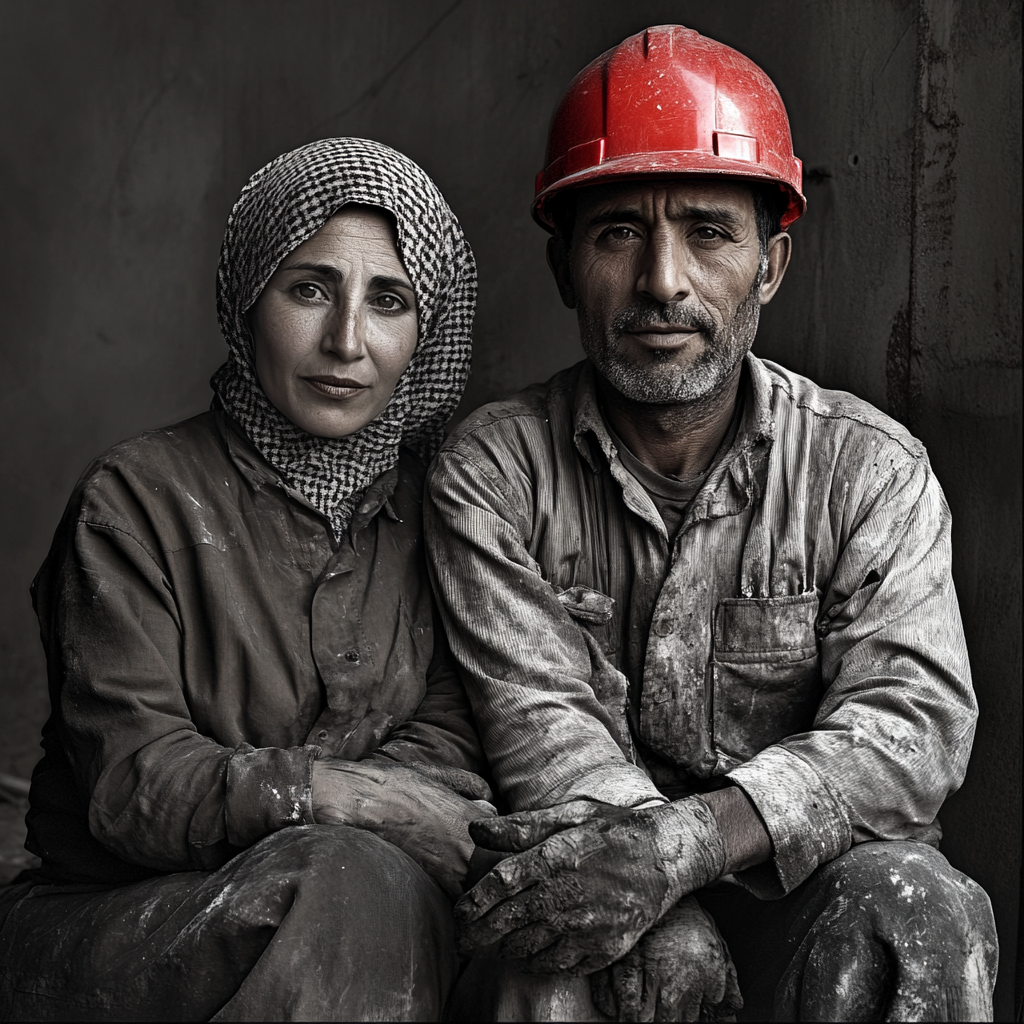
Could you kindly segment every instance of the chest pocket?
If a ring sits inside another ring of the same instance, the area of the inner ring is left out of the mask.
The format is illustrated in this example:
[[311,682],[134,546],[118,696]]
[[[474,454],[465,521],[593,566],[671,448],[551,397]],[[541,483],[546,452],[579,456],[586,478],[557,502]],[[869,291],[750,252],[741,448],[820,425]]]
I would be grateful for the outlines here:
[[820,666],[814,625],[820,609],[817,596],[812,593],[788,597],[760,599],[730,599],[721,601],[715,614],[713,672],[713,739],[721,770],[727,770],[781,739],[810,728],[821,697]]

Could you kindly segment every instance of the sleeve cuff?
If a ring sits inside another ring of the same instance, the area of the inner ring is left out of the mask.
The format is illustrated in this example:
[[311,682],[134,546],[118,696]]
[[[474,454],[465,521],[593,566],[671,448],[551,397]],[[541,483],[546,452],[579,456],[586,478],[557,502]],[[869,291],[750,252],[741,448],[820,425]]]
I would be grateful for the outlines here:
[[548,793],[538,804],[546,806],[578,799],[587,799],[625,807],[636,807],[642,804],[651,806],[668,802],[642,770],[632,765],[623,764],[599,767],[561,787]]
[[228,761],[225,807],[225,822],[227,839],[233,846],[245,848],[267,835],[290,825],[313,824],[312,803],[312,765],[320,750],[314,746],[287,748],[255,748],[242,743]]
[[771,746],[730,772],[727,778],[744,790],[761,815],[773,844],[773,861],[735,874],[736,880],[761,899],[779,899],[801,884],[819,865],[829,862],[848,850],[852,843],[852,829],[845,806],[810,765],[782,746]]

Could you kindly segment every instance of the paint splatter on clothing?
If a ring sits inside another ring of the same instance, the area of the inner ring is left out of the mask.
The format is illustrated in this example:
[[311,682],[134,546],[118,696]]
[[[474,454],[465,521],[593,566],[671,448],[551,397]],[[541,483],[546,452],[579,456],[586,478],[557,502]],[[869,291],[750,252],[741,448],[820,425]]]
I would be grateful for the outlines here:
[[950,514],[921,445],[894,421],[851,395],[823,390],[804,378],[749,355],[741,386],[742,413],[735,437],[704,480],[673,540],[645,487],[627,471],[600,412],[589,362],[472,414],[450,437],[430,470],[425,511],[430,562],[453,650],[461,665],[494,778],[512,809],[529,809],[584,797],[628,806],[736,782],[754,802],[773,840],[774,860],[741,876],[763,896],[780,896],[856,843],[876,839],[938,841],[937,810],[964,778],[977,710],[950,568]]

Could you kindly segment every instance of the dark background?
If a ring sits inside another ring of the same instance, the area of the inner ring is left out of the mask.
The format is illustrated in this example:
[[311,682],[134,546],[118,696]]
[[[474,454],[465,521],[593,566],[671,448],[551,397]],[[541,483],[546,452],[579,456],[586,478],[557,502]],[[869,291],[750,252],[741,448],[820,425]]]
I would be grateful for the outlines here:
[[828,386],[851,390],[902,420],[925,441],[954,513],[955,574],[982,713],[966,786],[946,804],[944,852],[991,893],[1003,946],[996,1018],[1012,1017],[1020,881],[1020,543],[1021,410],[1020,5],[978,0],[587,2],[224,0],[220,2],[0,1],[0,331],[0,478],[3,482],[0,565],[0,772],[30,774],[46,704],[43,660],[27,592],[71,488],[90,458],[121,438],[192,415],[209,404],[208,377],[225,355],[214,314],[214,274],[225,215],[249,174],[282,151],[326,135],[367,135],[407,152],[433,176],[462,221],[479,260],[481,285],[474,371],[462,412],[579,359],[573,315],[562,308],[544,262],[544,237],[527,210],[552,108],[571,76],[598,53],[649,24],[681,22],[743,50],[774,78],[790,111],[796,152],[805,162],[808,215],[794,227],[795,256],[783,289],[764,317],[756,350]]

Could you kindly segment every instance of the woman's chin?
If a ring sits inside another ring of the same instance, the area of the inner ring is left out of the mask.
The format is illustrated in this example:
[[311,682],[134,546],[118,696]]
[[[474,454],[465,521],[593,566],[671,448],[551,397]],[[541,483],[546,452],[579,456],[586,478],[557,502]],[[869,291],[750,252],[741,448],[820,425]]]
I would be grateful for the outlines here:
[[290,404],[285,408],[278,407],[279,411],[292,423],[311,435],[327,439],[337,439],[357,433],[375,419],[381,410],[376,408],[370,409],[338,408],[339,403],[330,403],[334,407],[323,408],[318,402],[316,407],[312,408]]

